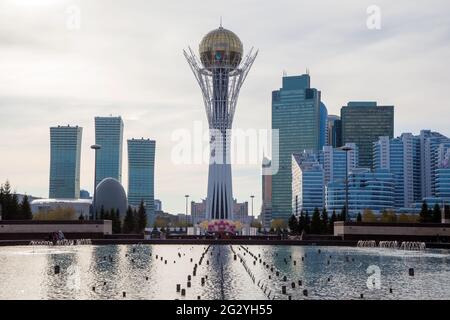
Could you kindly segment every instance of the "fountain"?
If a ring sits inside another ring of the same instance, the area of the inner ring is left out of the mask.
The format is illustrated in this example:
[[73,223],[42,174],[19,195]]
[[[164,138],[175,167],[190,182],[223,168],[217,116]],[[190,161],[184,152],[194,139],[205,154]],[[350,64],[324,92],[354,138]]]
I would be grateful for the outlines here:
[[374,240],[359,240],[357,244],[357,247],[360,248],[375,248],[376,246],[376,241]]
[[396,241],[381,241],[379,242],[379,246],[380,248],[393,249],[397,249],[398,247],[398,242]]
[[400,248],[402,250],[423,251],[426,249],[426,244],[423,242],[415,242],[405,241],[401,243]]

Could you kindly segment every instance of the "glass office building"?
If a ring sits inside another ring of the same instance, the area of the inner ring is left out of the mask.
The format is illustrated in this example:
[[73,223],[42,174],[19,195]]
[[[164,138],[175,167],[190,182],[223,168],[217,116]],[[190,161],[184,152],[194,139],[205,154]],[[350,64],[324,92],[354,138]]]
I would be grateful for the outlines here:
[[[365,209],[369,209],[378,214],[387,209],[393,209],[395,201],[394,194],[394,177],[389,171],[384,169],[372,171],[366,168],[359,168],[352,171],[349,175],[349,217],[356,217],[358,213],[362,214]],[[326,192],[326,207],[328,211],[332,211],[341,212],[345,204],[345,181],[337,181],[328,184]]]
[[292,173],[291,169],[292,161],[292,154],[310,150],[314,152],[318,152],[320,148],[320,133],[321,123],[320,108],[321,104],[320,91],[310,87],[310,76],[306,74],[299,76],[287,76],[283,77],[282,88],[272,92],[272,130],[278,130],[278,141],[273,138],[273,146],[272,163],[278,162],[279,166],[278,173],[272,176],[272,219],[288,219],[292,213]]
[[413,182],[414,178],[413,161],[412,135],[408,134],[403,134],[402,137],[391,139],[388,137],[380,137],[378,141],[374,145],[373,167],[376,169],[385,169],[393,174],[395,186],[395,208],[405,208],[413,206],[414,200],[414,186]]
[[362,167],[371,168],[373,163],[373,143],[377,141],[380,136],[387,136],[393,139],[394,129],[394,106],[378,106],[376,102],[349,102],[347,105],[341,108],[342,131],[342,143],[356,143],[359,149],[359,165]]
[[344,181],[346,172],[346,160],[347,162],[347,168],[348,172],[358,167],[358,147],[353,143],[347,143],[346,146],[351,148],[347,156],[345,151],[344,151],[339,148],[334,148],[331,146],[324,146],[322,150],[319,153],[319,162],[322,166],[324,171],[324,181],[325,185],[331,182],[337,181],[339,180]]
[[331,147],[337,148],[342,146],[342,124],[339,116],[333,115],[329,115],[327,118],[327,141],[326,145],[333,146]]
[[292,154],[292,214],[299,215],[302,211],[312,213],[316,207],[321,211],[324,206],[324,175],[322,167],[317,160],[315,154],[304,152],[301,154]]
[[50,128],[50,168],[49,191],[49,198],[54,199],[78,199],[80,195],[80,170],[81,150],[82,128],[77,126],[58,126]]
[[96,144],[102,147],[97,151],[96,166],[96,187],[104,178],[113,178],[120,182],[122,181],[122,159],[123,133],[124,125],[121,117],[109,117],[95,117],[95,138]]
[[155,157],[155,149],[156,143],[154,140],[146,139],[131,139],[127,141],[128,145],[128,204],[134,206],[139,206],[142,200],[146,208],[146,213],[149,218],[148,221],[151,221],[154,213],[154,179]]
[[438,150],[441,144],[450,144],[450,139],[447,137],[437,132],[433,132],[429,130],[422,130],[419,137],[420,141],[421,170],[421,194],[422,198],[429,197],[434,197],[436,194],[436,171],[438,167]]
[[320,150],[324,147],[322,146],[328,145],[328,112],[326,106],[322,103],[324,102],[320,102],[320,121],[319,142],[319,150]]
[[450,143],[444,143],[439,146],[437,153],[438,162],[437,165],[435,182],[436,192],[436,197],[441,199],[448,205],[450,205]]

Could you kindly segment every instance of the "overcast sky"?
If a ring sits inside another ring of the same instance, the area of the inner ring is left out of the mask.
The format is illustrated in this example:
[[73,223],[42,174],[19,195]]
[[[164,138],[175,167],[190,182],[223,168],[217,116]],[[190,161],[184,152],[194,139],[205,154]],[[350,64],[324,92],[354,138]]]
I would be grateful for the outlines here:
[[[194,201],[206,197],[207,165],[175,165],[170,158],[175,143],[171,138],[174,131],[182,128],[192,130],[194,121],[207,123],[200,91],[181,51],[189,45],[196,51],[203,35],[217,27],[222,16],[224,26],[239,35],[246,50],[253,46],[261,51],[242,89],[233,127],[245,129],[270,129],[271,91],[280,88],[283,70],[289,75],[302,74],[309,68],[312,86],[322,91],[322,98],[330,114],[338,114],[341,106],[352,100],[372,100],[382,104],[395,105],[395,135],[405,132],[418,133],[420,129],[429,128],[450,136],[450,5],[447,0],[411,1],[350,0],[344,1],[256,0],[201,1],[97,0],[0,0],[0,183],[9,179],[18,192],[48,197],[49,163],[49,126],[61,124],[78,125],[84,127],[81,166],[81,187],[92,192],[93,170],[93,155],[89,147],[94,141],[94,117],[101,115],[121,115],[125,123],[124,138],[147,137],[157,140],[155,196],[163,201],[163,208],[171,213],[184,212],[184,196],[187,192]],[[239,201],[248,201],[251,194],[255,194],[255,213],[259,211],[261,193],[260,168],[257,164],[233,165],[233,192]],[[369,30],[366,24],[368,7],[374,4],[381,8],[381,29]],[[123,185],[127,187],[127,160],[124,143]]]

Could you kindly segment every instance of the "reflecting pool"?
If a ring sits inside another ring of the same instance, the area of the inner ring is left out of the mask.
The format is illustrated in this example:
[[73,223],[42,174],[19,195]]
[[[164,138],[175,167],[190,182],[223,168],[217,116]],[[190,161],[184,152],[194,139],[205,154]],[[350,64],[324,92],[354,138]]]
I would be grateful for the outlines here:
[[0,247],[0,299],[249,299],[253,300],[278,299],[450,299],[450,254],[448,250],[407,251],[395,249],[301,246],[179,245],[110,245],[103,246],[82,245],[62,247],[32,246]]

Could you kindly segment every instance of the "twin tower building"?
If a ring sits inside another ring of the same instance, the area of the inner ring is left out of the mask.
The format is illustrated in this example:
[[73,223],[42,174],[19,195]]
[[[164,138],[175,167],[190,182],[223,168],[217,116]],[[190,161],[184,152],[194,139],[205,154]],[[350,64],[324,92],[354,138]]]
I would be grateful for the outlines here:
[[[76,126],[58,126],[50,128],[50,175],[49,198],[54,199],[80,199],[80,174],[82,139],[82,127]],[[101,147],[96,151],[95,164],[95,185],[98,191],[103,183],[106,188],[122,183],[123,134],[124,128],[122,117],[95,117],[95,144]],[[128,149],[128,205],[137,206],[143,201],[148,215],[154,213],[154,186],[155,140],[143,139],[127,139]],[[126,211],[122,209],[120,213],[124,215]]]

